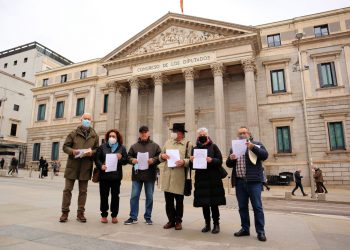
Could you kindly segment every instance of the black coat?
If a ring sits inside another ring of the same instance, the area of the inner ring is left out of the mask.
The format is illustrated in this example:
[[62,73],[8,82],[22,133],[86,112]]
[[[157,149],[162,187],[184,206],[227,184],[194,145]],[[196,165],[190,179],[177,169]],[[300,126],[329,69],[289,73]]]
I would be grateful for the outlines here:
[[[194,207],[213,206],[226,205],[225,192],[219,168],[222,166],[222,157],[221,153],[219,149],[216,145],[210,142],[206,145],[201,145],[197,142],[197,146],[192,149],[192,156],[195,149],[208,149],[208,157],[212,157],[212,162],[207,164],[207,169],[195,170],[194,199]],[[193,162],[190,163],[191,168],[193,168]]]
[[[257,161],[255,166],[250,160],[249,157],[248,148],[245,154],[246,170],[246,181],[249,182],[260,182],[264,179],[262,161],[265,161],[268,157],[268,153],[264,145],[259,142],[255,141],[252,141],[253,145],[254,144],[259,146],[253,146],[255,147],[251,150],[257,157]],[[237,160],[231,160],[229,155],[226,161],[226,163],[227,167],[232,168],[232,173],[231,182],[233,188],[235,186],[236,172],[236,168]],[[232,147],[230,150],[230,154],[232,154]]]
[[[108,180],[106,181],[122,180],[123,176],[122,166],[127,164],[128,162],[126,148],[122,145],[118,145],[117,149],[113,152],[112,153],[112,149],[108,143],[104,143],[97,149],[95,157],[95,162],[96,166],[100,171],[100,181]],[[118,162],[117,171],[107,172],[101,169],[103,164],[105,164],[106,156],[106,154],[111,154],[111,153],[115,154],[120,153],[122,156],[120,160],[118,160]]]
[[294,177],[295,183],[299,183],[299,185],[302,181],[301,178],[302,180],[303,176],[301,176],[299,171],[297,171],[294,173]]

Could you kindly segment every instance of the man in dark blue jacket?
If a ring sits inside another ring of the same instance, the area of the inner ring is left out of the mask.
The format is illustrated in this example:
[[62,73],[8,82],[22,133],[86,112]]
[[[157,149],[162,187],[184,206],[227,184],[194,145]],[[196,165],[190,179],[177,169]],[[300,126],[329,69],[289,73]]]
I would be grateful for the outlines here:
[[238,131],[238,138],[247,140],[246,144],[247,148],[246,152],[243,156],[238,157],[232,153],[232,148],[230,151],[230,155],[227,159],[226,164],[229,168],[233,168],[231,181],[233,187],[236,187],[236,195],[239,207],[239,212],[241,220],[241,224],[242,228],[238,232],[234,233],[234,236],[238,237],[250,235],[249,202],[250,199],[254,212],[255,224],[258,240],[262,241],[266,241],[264,226],[265,224],[264,215],[261,197],[263,173],[262,161],[266,160],[268,157],[268,153],[264,146],[259,142],[249,140],[250,134],[247,127],[241,127]]

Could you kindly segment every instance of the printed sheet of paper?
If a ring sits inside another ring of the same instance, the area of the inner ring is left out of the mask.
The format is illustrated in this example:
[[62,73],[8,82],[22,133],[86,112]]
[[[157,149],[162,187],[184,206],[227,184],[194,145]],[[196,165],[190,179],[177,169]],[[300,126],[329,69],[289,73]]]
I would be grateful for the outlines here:
[[106,165],[107,169],[104,171],[107,172],[117,171],[118,160],[117,155],[118,154],[106,154]]
[[85,154],[92,151],[90,147],[89,149],[77,149],[79,150],[79,154],[74,157],[76,158],[82,158],[86,155]]
[[167,160],[167,163],[168,167],[176,167],[176,166],[175,162],[179,160],[180,160],[180,155],[179,150],[167,149],[166,152],[166,154],[171,158]]
[[194,158],[193,163],[193,168],[196,169],[207,169],[207,159],[206,161],[207,155],[207,149],[194,149],[194,155],[193,153]]
[[246,150],[247,150],[246,139],[241,139],[239,140],[232,140],[232,153],[235,154],[237,158],[245,154]]
[[137,154],[137,158],[139,170],[147,170],[149,168],[148,163],[149,158],[149,154],[148,152],[142,153],[138,152]]

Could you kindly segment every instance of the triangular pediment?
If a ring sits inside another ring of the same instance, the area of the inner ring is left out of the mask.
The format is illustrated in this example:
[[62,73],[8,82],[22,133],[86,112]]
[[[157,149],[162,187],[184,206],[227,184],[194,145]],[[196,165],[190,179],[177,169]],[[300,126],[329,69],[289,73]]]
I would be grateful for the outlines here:
[[234,24],[218,21],[183,15],[169,13],[114,50],[102,59],[102,63],[106,63],[118,60],[129,59],[151,54],[165,52],[169,50],[180,49],[213,42],[257,33],[256,29],[253,27]]

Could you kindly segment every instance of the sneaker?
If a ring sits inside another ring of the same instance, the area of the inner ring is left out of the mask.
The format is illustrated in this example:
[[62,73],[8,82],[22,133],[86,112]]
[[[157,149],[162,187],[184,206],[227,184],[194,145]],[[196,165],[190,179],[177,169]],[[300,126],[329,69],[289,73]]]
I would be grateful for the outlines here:
[[100,223],[108,223],[108,221],[107,217],[102,217],[100,221],[102,222]]
[[118,222],[118,221],[117,217],[112,217],[112,222],[113,224],[117,224]]
[[145,223],[148,225],[153,225],[153,221],[150,219],[145,219]]
[[137,218],[136,220],[135,220],[131,218],[130,218],[124,222],[124,225],[128,225],[137,224],[138,222]]

